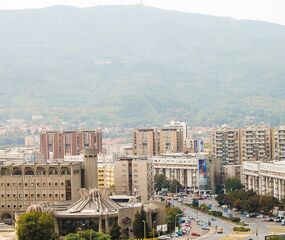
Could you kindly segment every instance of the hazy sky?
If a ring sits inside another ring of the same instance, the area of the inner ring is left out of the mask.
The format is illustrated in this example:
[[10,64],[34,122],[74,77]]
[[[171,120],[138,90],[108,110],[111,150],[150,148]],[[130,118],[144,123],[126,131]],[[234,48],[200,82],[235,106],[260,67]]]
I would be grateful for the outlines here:
[[[285,25],[285,0],[143,0],[143,4],[146,5],[167,9],[171,9],[188,12],[202,13],[206,14],[222,16],[228,16],[240,19],[252,19],[261,20],[278,23]],[[36,8],[54,5],[71,5],[81,7],[115,4],[133,4],[140,3],[142,0],[0,0],[0,9],[13,9],[32,8]]]

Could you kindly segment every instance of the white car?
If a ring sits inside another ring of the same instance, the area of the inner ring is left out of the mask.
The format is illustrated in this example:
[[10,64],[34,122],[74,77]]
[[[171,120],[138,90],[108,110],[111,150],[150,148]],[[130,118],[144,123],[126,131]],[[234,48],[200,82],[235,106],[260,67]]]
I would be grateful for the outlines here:
[[159,237],[158,238],[158,239],[165,240],[171,239],[171,237],[167,235],[163,235]]
[[0,226],[2,226],[6,224],[2,222],[1,223],[0,221]]

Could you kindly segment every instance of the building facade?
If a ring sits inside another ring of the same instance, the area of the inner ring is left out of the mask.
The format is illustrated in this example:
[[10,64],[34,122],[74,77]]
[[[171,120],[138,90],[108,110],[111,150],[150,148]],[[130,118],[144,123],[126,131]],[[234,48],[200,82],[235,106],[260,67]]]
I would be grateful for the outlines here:
[[211,156],[216,159],[220,159],[222,160],[222,164],[225,165],[229,164],[236,165],[240,164],[241,160],[241,156],[240,145],[241,145],[240,138],[240,130],[235,128],[233,128],[229,127],[225,125],[220,128],[214,129],[213,129],[211,133]]
[[265,163],[259,162],[243,162],[243,183],[247,190],[252,190],[262,195],[270,195],[275,197],[280,200],[285,197],[285,161],[278,161],[276,162]]
[[134,130],[133,139],[133,151],[134,155],[149,156],[153,156],[168,153],[177,153],[182,152],[184,143],[183,138],[183,127],[167,126],[169,127],[157,128],[143,128]]
[[179,183],[185,187],[192,189],[199,189],[199,178],[198,163],[198,159],[196,154],[166,154],[168,155],[154,156],[150,158],[153,166],[154,175],[158,174],[162,174],[168,178],[172,180],[176,179]]
[[115,171],[114,172],[114,177],[115,193],[120,195],[124,195],[141,196],[142,202],[147,202],[153,195],[153,179],[152,164],[147,158],[133,157],[123,157],[114,162],[114,167]]
[[80,188],[86,187],[95,188],[97,187],[97,172],[95,166],[97,162],[96,150],[84,150],[84,161],[81,163],[71,163],[61,162],[30,164],[32,163],[12,164],[12,163],[0,165],[0,217],[4,215],[2,214],[9,215],[12,219],[15,212],[25,211],[27,207],[34,204],[45,203],[49,205],[53,205],[57,203],[61,203],[72,202],[78,200],[80,196],[79,192]]
[[98,153],[102,152],[102,134],[99,128],[98,130],[94,131],[54,131],[42,132],[40,135],[40,149],[44,156],[44,160],[63,159],[65,155],[79,155],[85,148],[91,149],[95,149]]
[[241,130],[241,160],[244,161],[270,161],[272,158],[272,148],[271,129],[269,125],[261,124],[263,125],[255,125],[246,127],[242,129]]
[[272,159],[278,161],[285,161],[285,126],[280,126],[273,129],[272,130]]

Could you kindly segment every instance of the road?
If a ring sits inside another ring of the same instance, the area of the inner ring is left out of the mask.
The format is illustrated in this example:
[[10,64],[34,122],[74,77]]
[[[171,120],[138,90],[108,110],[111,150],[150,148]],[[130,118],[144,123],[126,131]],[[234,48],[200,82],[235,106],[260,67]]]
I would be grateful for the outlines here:
[[211,225],[214,229],[216,225],[219,229],[220,227],[224,229],[224,233],[220,234],[215,234],[211,236],[207,236],[207,239],[212,240],[216,240],[220,239],[224,236],[228,235],[228,234],[232,233],[232,228],[237,225],[233,223],[226,221],[223,220],[215,217],[216,220],[215,221],[211,221],[211,216],[191,208],[187,207],[176,202],[174,202],[174,205],[183,209],[186,216],[189,216],[197,220],[202,221],[206,223],[209,221],[211,222]]
[[[241,220],[248,224],[248,226],[253,230],[249,234],[241,235],[238,239],[247,239],[251,238],[255,240],[264,240],[266,235],[277,233],[281,233],[281,232],[285,233],[285,227],[281,227],[279,223],[268,222],[263,219],[257,218],[247,218],[243,216],[237,212],[232,212],[233,215],[241,218]],[[227,239],[226,236],[230,236],[234,234],[232,230],[234,226],[239,226],[235,224],[215,217],[216,221],[211,221],[212,226],[216,226],[224,228],[224,234],[219,234],[215,233],[208,236],[204,239],[214,240]],[[208,222],[212,218],[211,216],[191,208],[185,206],[180,204],[175,201],[174,204],[182,209],[186,209],[184,211],[186,215],[194,218],[204,222]],[[217,202],[213,199],[209,199],[205,200],[200,200],[199,203],[212,204],[214,210],[222,211],[222,207],[216,207]],[[192,203],[192,199],[185,198],[184,203]],[[278,227],[278,232],[273,231]],[[223,213],[224,215],[228,215],[228,213]],[[231,238],[235,239],[235,235]],[[236,238],[237,239],[237,234]]]

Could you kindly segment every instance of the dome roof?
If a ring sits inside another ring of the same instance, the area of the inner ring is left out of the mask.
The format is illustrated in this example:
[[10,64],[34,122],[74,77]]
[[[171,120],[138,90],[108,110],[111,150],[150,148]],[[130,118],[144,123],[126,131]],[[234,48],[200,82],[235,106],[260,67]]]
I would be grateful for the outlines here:
[[40,205],[32,205],[28,207],[26,211],[27,213],[32,212],[44,212],[44,210],[42,206]]

